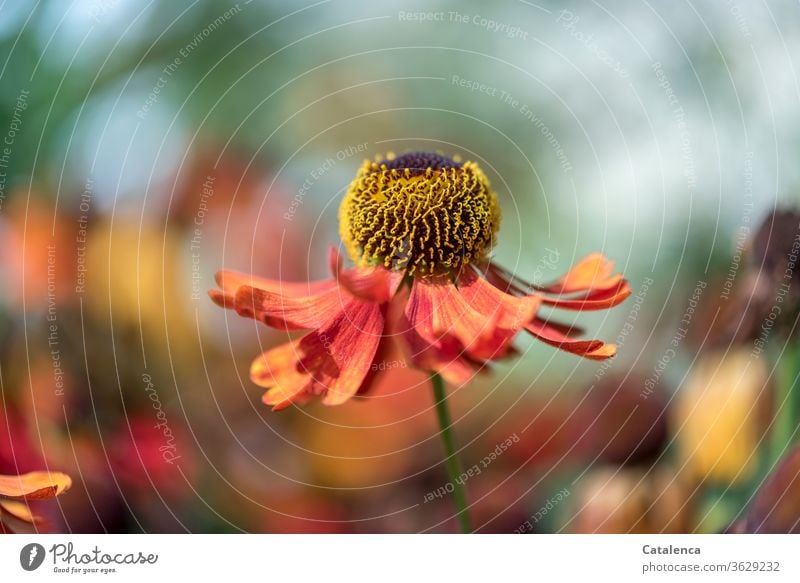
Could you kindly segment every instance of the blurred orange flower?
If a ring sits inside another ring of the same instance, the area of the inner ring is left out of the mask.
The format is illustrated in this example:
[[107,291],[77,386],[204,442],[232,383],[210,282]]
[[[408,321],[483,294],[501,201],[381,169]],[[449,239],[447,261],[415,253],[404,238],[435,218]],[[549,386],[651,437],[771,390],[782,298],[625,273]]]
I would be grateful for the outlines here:
[[631,294],[628,282],[613,271],[613,264],[598,253],[587,256],[555,283],[537,287],[520,280],[489,261],[488,255],[499,227],[500,216],[496,197],[481,169],[474,162],[461,163],[437,154],[412,153],[380,162],[365,161],[340,208],[340,228],[344,243],[357,267],[344,269],[338,252],[332,250],[330,264],[334,279],[310,283],[288,283],[225,271],[216,276],[220,288],[209,293],[218,305],[282,330],[312,330],[304,336],[263,353],[251,364],[251,380],[267,390],[262,401],[276,410],[320,396],[326,405],[337,405],[370,388],[377,374],[400,363],[385,358],[396,337],[408,361],[416,368],[436,372],[451,383],[464,383],[489,363],[513,353],[512,342],[522,328],[547,344],[589,359],[605,359],[615,355],[616,347],[598,340],[577,340],[573,328],[538,317],[537,312],[543,306],[579,311],[612,308]]
[[20,523],[24,524],[37,525],[41,523],[41,518],[33,514],[28,506],[28,502],[32,501],[52,498],[61,494],[70,488],[72,483],[70,477],[65,474],[57,472],[31,472],[26,474],[15,476],[0,475],[0,533],[14,532]]
[[28,311],[39,311],[51,308],[57,293],[58,307],[67,305],[76,297],[70,293],[73,283],[75,253],[73,249],[74,235],[70,230],[73,218],[64,211],[59,213],[52,202],[46,198],[45,194],[36,190],[25,191],[18,189],[9,194],[9,203],[4,218],[0,222],[0,267],[4,275],[4,298],[15,308],[25,307]]

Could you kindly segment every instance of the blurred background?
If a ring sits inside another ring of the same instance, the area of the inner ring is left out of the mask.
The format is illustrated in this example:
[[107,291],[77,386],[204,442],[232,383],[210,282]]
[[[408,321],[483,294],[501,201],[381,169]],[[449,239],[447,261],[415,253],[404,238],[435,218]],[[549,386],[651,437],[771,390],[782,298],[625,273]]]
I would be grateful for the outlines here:
[[794,341],[800,283],[794,272],[800,189],[800,61],[800,9],[795,2],[696,1],[653,5],[646,2],[457,2],[253,1],[9,0],[0,5],[0,248],[3,289],[0,293],[0,475],[47,469],[67,472],[75,483],[67,494],[37,507],[50,531],[65,532],[456,532],[430,390],[423,374],[399,368],[369,398],[330,409],[317,404],[273,414],[247,376],[251,359],[283,335],[215,307],[205,295],[221,267],[289,281],[326,277],[327,247],[338,244],[337,206],[362,160],[391,151],[434,150],[479,162],[499,195],[505,219],[495,257],[503,266],[537,283],[555,279],[586,253],[602,250],[630,280],[634,295],[616,310],[579,317],[592,336],[618,343],[619,356],[605,363],[585,361],[520,338],[520,357],[450,394],[462,462],[480,470],[465,483],[476,527],[482,532],[783,532],[800,529],[798,354]]

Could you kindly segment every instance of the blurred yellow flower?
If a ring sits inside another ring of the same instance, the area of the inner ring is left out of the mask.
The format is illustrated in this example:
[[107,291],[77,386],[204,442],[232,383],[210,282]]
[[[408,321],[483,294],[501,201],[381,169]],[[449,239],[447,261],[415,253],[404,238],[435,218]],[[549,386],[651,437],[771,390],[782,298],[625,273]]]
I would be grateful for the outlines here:
[[725,485],[739,483],[752,477],[757,464],[756,450],[763,434],[767,400],[767,370],[760,358],[754,358],[748,349],[739,348],[728,351],[710,353],[701,358],[678,394],[672,413],[673,432],[676,436],[683,470],[689,477],[698,481],[708,480]]

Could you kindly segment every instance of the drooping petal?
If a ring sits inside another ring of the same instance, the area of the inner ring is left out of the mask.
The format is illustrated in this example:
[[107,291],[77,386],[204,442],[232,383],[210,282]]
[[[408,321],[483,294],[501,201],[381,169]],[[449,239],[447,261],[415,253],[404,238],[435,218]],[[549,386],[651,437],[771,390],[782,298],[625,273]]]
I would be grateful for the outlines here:
[[608,289],[602,289],[589,292],[583,296],[568,298],[553,298],[544,296],[541,303],[558,308],[581,311],[598,310],[611,308],[619,304],[631,295],[632,291],[629,284],[626,280],[622,280],[613,287]]
[[614,263],[600,253],[592,253],[579,261],[563,276],[555,282],[541,286],[536,286],[537,290],[555,294],[563,294],[589,290],[611,289],[617,286],[623,279],[622,274],[613,274]]
[[508,352],[514,334],[497,327],[498,317],[483,317],[472,309],[453,284],[443,279],[433,281],[416,279],[414,283],[403,315],[400,334],[410,359],[420,369],[437,371],[449,382],[459,384],[464,383],[484,368],[487,360],[496,359]]
[[268,389],[263,398],[265,403],[279,409],[304,399],[309,395],[324,394],[323,403],[330,405],[343,403],[356,393],[369,372],[384,330],[384,311],[381,305],[350,299],[343,309],[317,329],[299,339],[268,351],[255,359],[251,366],[251,379],[257,384]]
[[355,394],[359,396],[369,393],[377,383],[383,371],[390,370],[399,366],[398,360],[400,360],[391,335],[384,332],[380,339],[374,356],[369,366],[367,373],[362,380]]
[[479,267],[484,274],[487,280],[501,291],[505,293],[519,297],[529,295],[533,290],[533,286],[526,282],[522,281],[507,270],[501,266],[491,262],[483,264]]
[[[431,314],[430,326],[423,326],[423,338],[427,333],[429,341],[439,340],[443,345],[451,344],[454,350],[463,350],[472,358],[478,360],[487,360],[496,359],[504,355],[515,335],[524,325],[525,320],[517,318],[513,312],[507,313],[502,303],[487,301],[482,292],[478,288],[479,284],[473,283],[466,287],[474,293],[470,296],[485,312],[480,312],[473,308],[462,293],[460,289],[447,280],[429,283],[423,280],[415,280],[408,305],[415,304],[423,309],[417,313],[425,311]],[[524,311],[531,315],[530,305]]]
[[585,333],[585,330],[577,326],[554,321],[550,319],[545,319],[537,316],[533,318],[533,323],[539,326],[545,326],[552,329],[569,338],[576,338]]
[[332,339],[329,351],[331,356],[341,368],[340,375],[325,384],[326,392],[322,402],[327,405],[336,405],[345,402],[357,392],[370,369],[384,330],[385,316],[383,308],[377,304],[354,302],[355,309],[338,320],[328,331]]
[[224,270],[215,273],[215,280],[221,289],[209,291],[209,295],[216,304],[222,307],[234,309],[236,294],[240,287],[247,286],[269,292],[286,296],[306,296],[313,295],[336,286],[335,280],[328,280],[309,282],[287,282],[280,280],[274,280],[241,273],[234,271]]
[[331,271],[338,283],[354,296],[363,300],[378,303],[388,303],[395,294],[404,276],[403,272],[388,270],[382,267],[343,269],[342,264],[342,258],[337,248],[331,246],[329,254],[329,266]]
[[[450,346],[446,346],[440,341],[431,341],[426,338],[432,336],[421,321],[417,326],[404,314],[402,318],[402,330],[399,334],[407,354],[408,359],[416,368],[426,371],[437,371],[449,384],[460,385],[466,383],[477,373],[483,370],[483,365],[469,359],[465,353]],[[422,330],[425,337],[419,331]]]
[[[463,356],[457,351],[453,351],[451,347],[446,348],[433,332],[432,325],[433,316],[430,302],[422,302],[418,292],[411,302],[411,293],[405,302],[405,307],[399,319],[397,331],[408,358],[416,368],[427,371],[438,371],[448,383],[461,384],[467,381],[472,375],[471,368],[463,362]],[[452,361],[458,362],[461,366],[452,367],[447,376],[443,370],[448,363]]]
[[344,269],[341,265],[341,258],[335,248],[331,248],[330,264],[335,279],[325,281],[302,283],[290,283],[249,276],[229,271],[222,271],[217,274],[217,280],[221,288],[209,291],[210,298],[220,306],[235,310],[239,315],[259,320],[272,327],[289,330],[318,328],[342,309],[344,305],[352,296],[368,302],[387,303],[395,293],[404,275],[381,268],[362,268]]
[[541,303],[541,298],[533,295],[518,297],[507,294],[473,272],[466,272],[459,281],[458,289],[468,305],[476,312],[487,318],[496,318],[496,326],[511,331],[519,331],[534,317]]
[[16,500],[32,500],[52,498],[68,490],[72,484],[71,478],[65,474],[58,472],[39,471],[16,476],[0,475],[0,496]]
[[340,312],[344,303],[350,299],[342,290],[334,286],[310,296],[294,296],[272,292],[248,286],[241,286],[235,294],[234,308],[240,316],[257,319],[272,327],[290,330],[317,328]]
[[607,344],[599,340],[576,340],[564,334],[555,328],[539,322],[533,321],[525,328],[534,336],[545,343],[560,349],[589,359],[598,360],[603,360],[611,357],[616,354],[616,346],[613,344]]
[[264,403],[278,410],[290,405],[304,392],[310,383],[311,376],[308,369],[300,365],[299,361],[302,356],[299,351],[299,339],[276,347],[265,352],[253,361],[250,368],[250,378],[255,384],[268,389],[262,399]]
[[39,524],[43,521],[41,518],[33,514],[27,504],[18,500],[0,499],[0,521],[2,521],[4,514],[21,521],[32,524]]
[[404,311],[410,292],[409,286],[400,287],[385,308],[385,320],[383,333],[381,337],[369,371],[363,380],[356,394],[358,396],[367,394],[376,386],[386,371],[390,371],[399,368],[406,368],[411,364],[396,339],[402,336],[404,315]]
[[[488,281],[501,291],[520,297],[537,296],[540,300],[541,304],[558,308],[578,311],[607,309],[616,306],[627,298],[631,293],[630,284],[619,275],[612,275],[613,264],[600,254],[596,252],[581,260],[570,272],[555,283],[548,286],[533,286],[521,281],[500,267],[490,263],[482,268]],[[545,343],[589,359],[603,360],[616,355],[616,346],[597,340],[581,340],[575,337],[584,332],[576,327],[551,321],[535,315],[525,327],[527,331]],[[552,297],[547,293],[570,294]],[[544,293],[529,293],[534,289]],[[582,294],[574,295],[577,291],[586,291]]]
[[577,292],[588,292],[593,293],[608,290],[618,290],[628,285],[621,274],[613,274],[613,263],[600,253],[594,253],[584,258],[574,265],[568,273],[554,283],[543,285],[536,285],[526,282],[507,270],[496,264],[492,263],[485,264],[482,268],[488,280],[502,291],[518,296],[528,295],[535,291],[556,295],[562,295],[573,294]]

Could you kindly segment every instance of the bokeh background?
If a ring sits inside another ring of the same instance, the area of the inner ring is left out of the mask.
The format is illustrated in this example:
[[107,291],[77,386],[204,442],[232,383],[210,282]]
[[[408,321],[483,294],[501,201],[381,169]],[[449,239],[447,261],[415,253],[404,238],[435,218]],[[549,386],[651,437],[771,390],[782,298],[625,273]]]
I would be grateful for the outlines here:
[[[206,295],[220,267],[291,280],[326,277],[327,246],[338,244],[337,205],[361,161],[391,151],[434,150],[479,162],[500,196],[504,220],[495,256],[504,266],[537,283],[555,279],[589,251],[605,252],[632,283],[633,297],[613,311],[580,316],[593,336],[619,343],[619,355],[608,363],[587,362],[521,338],[520,357],[449,393],[464,466],[482,470],[465,482],[475,522],[480,532],[697,532],[797,530],[800,519],[800,460],[794,449],[798,418],[793,310],[772,314],[778,287],[756,296],[771,256],[785,261],[800,220],[774,230],[774,208],[794,208],[800,197],[800,9],[795,2],[464,2],[247,1],[9,0],[0,4],[0,267],[4,284],[0,296],[0,474],[59,469],[75,480],[69,493],[36,507],[48,519],[41,529],[66,532],[455,532],[452,502],[440,490],[447,482],[429,387],[423,374],[398,367],[369,398],[332,409],[316,404],[273,414],[248,378],[249,361],[282,335],[214,307]],[[766,220],[767,244],[759,255],[756,233]],[[762,322],[778,321],[764,340]]]

